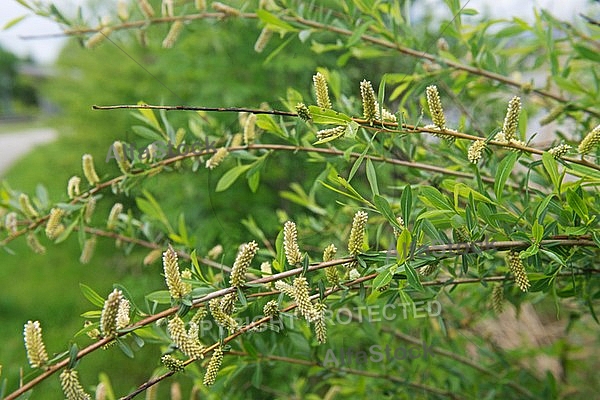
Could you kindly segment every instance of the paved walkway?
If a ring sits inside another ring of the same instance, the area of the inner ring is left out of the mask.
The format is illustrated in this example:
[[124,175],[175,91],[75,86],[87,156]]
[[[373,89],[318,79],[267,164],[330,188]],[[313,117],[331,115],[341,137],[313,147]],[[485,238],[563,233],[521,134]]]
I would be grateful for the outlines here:
[[0,178],[4,176],[5,172],[17,161],[39,145],[53,141],[57,136],[56,130],[48,128],[37,128],[14,133],[0,134]]

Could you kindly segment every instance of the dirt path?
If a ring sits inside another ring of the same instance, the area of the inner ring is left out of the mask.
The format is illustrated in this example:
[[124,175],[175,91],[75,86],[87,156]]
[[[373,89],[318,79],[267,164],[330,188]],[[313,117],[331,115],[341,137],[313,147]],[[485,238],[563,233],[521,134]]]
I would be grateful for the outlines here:
[[38,128],[12,133],[0,134],[0,178],[4,176],[5,172],[18,160],[39,145],[53,141],[57,137],[57,133],[53,129],[47,128]]

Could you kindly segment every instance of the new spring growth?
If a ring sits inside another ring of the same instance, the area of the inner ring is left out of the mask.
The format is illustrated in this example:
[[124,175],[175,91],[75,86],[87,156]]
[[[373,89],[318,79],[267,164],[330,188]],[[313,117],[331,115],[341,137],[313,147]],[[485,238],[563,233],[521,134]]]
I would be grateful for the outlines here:
[[162,0],[161,7],[161,13],[163,17],[173,17],[173,0]]
[[363,245],[366,224],[368,219],[368,214],[363,211],[357,211],[354,217],[351,228],[350,236],[348,244],[348,249],[349,253],[353,256],[357,255],[361,252]]
[[121,291],[115,288],[109,295],[107,299],[104,304],[101,314],[100,323],[100,330],[103,337],[116,337],[117,333],[117,319],[119,308],[120,303],[122,300],[123,296]]
[[568,153],[571,148],[571,146],[563,143],[563,144],[558,145],[548,150],[548,154],[549,153],[556,159],[558,159],[564,156]]
[[279,313],[278,302],[275,300],[271,300],[267,302],[263,308],[263,314],[268,317],[276,317]]
[[206,0],[195,0],[195,6],[198,11],[205,11],[207,6],[206,4]]
[[371,125],[376,118],[377,110],[377,103],[375,93],[370,82],[365,80],[360,82],[360,92],[362,101],[363,109],[363,114],[365,121],[366,119]]
[[19,196],[19,201],[20,207],[25,216],[30,219],[37,219],[39,216],[38,212],[34,208],[31,203],[28,195],[22,192]]
[[317,105],[322,108],[329,109],[332,107],[328,91],[328,86],[324,75],[318,72],[313,76],[313,81],[315,93],[317,101]]
[[216,377],[220,369],[222,363],[223,357],[223,351],[220,343],[215,349],[207,367],[207,370],[204,377],[203,382],[204,385],[209,386],[213,385],[215,383]]
[[[333,266],[327,267],[325,272],[327,280],[331,285],[337,285],[339,282],[339,277],[337,269],[337,266]],[[323,261],[325,262],[333,260],[335,257],[337,252],[337,248],[332,244],[328,245],[323,252]]]
[[224,147],[220,147],[212,156],[212,157],[207,160],[205,166],[209,169],[213,169],[216,167],[225,159],[228,154],[228,150]]
[[111,209],[107,220],[107,228],[108,230],[112,230],[116,228],[118,221],[119,215],[122,213],[123,209],[123,205],[120,203],[115,203]]
[[112,32],[112,28],[108,27],[104,26],[106,27],[102,27],[99,31],[94,34],[86,41],[85,46],[88,49],[92,49],[96,47],[102,43]]
[[143,15],[148,19],[153,18],[155,14],[154,10],[148,0],[138,0],[138,5]]
[[118,0],[117,5],[117,14],[119,19],[123,22],[127,21],[129,19],[129,15],[128,2],[125,0]]
[[177,39],[184,28],[184,24],[182,20],[177,20],[172,24],[170,29],[167,35],[164,39],[162,43],[162,48],[172,48]]
[[510,272],[512,272],[515,277],[516,284],[523,292],[527,292],[530,285],[528,277],[522,260],[519,256],[519,252],[510,250],[507,255],[507,259],[509,267]]
[[593,129],[589,132],[579,145],[578,148],[578,152],[583,155],[590,153],[594,148],[596,146],[600,143],[600,124]]
[[220,310],[224,313],[230,315],[232,315],[235,310],[235,302],[237,299],[237,292],[232,292],[234,293],[229,293],[225,295],[221,298],[220,305]]
[[90,395],[86,393],[80,383],[77,371],[72,369],[65,369],[59,376],[61,387],[65,396],[67,400],[91,400]]
[[171,371],[175,372],[179,372],[184,370],[185,366],[184,362],[181,360],[177,359],[169,354],[166,354],[161,357],[161,362],[165,367]]
[[96,206],[96,200],[93,196],[89,196],[87,200],[84,211],[84,220],[86,223],[90,223],[92,216]]
[[482,154],[485,148],[486,148],[486,144],[484,140],[475,140],[470,146],[468,150],[468,159],[471,163],[475,164],[482,158]]
[[61,220],[64,215],[64,210],[57,208],[52,208],[46,225],[45,232],[47,237],[51,240],[55,239],[65,230],[64,226],[61,222]]
[[46,249],[39,241],[36,235],[32,232],[30,232],[27,236],[27,243],[31,250],[35,252],[37,254],[44,254],[46,250]]
[[521,110],[521,99],[515,95],[509,102],[502,130],[504,141],[509,142],[509,143],[514,140],[518,125],[518,122]]
[[17,233],[18,229],[18,222],[17,213],[15,212],[9,212],[5,217],[5,226],[10,235],[13,235]]
[[221,300],[217,298],[209,300],[209,310],[215,321],[220,326],[228,329],[230,333],[234,332],[238,329],[238,325],[237,321],[228,314],[223,311],[221,306],[222,304]]
[[131,165],[125,154],[125,150],[121,141],[114,141],[112,148],[119,168],[123,174],[127,174],[131,167]]
[[163,266],[166,284],[167,284],[170,294],[173,299],[179,299],[185,296],[189,291],[189,286],[185,285],[182,279],[179,267],[177,254],[170,244],[167,249],[163,254]]
[[400,228],[393,226],[393,233],[395,238],[398,239],[398,238],[402,232],[402,231],[405,227],[405,223],[403,218],[400,216],[399,215],[396,219]]
[[266,27],[264,27],[261,31],[261,32],[255,43],[254,48],[254,50],[258,53],[262,53],[266,46],[272,36],[273,32],[272,30]]
[[186,332],[184,321],[176,314],[168,323],[168,331],[170,337],[181,352],[192,359],[198,359],[203,358],[203,354],[204,348],[197,338],[193,338]]
[[336,127],[320,130],[316,133],[316,136],[319,141],[325,141],[323,140],[328,139],[332,140],[337,138],[341,136],[345,133],[346,129],[346,125],[341,125]]
[[224,16],[228,16],[235,17],[240,15],[240,11],[239,10],[219,2],[213,2],[212,4],[212,8],[216,11],[220,12],[224,14]]
[[116,325],[117,329],[121,329],[127,327],[130,323],[130,301],[123,297],[119,303],[116,320]]
[[[271,276],[272,274],[272,267],[270,262],[268,261],[264,261],[266,262],[261,263],[260,268],[261,272],[261,276],[264,277]],[[272,282],[268,282],[264,285],[268,288],[270,288],[274,285]]]
[[255,142],[256,136],[255,127],[257,118],[256,114],[249,114],[245,120],[244,126],[243,137],[245,145],[250,145]]
[[241,286],[245,283],[246,279],[246,273],[249,266],[252,261],[258,250],[257,242],[254,241],[241,245],[233,265],[231,272],[230,281],[230,285],[233,287],[237,287]]
[[325,312],[327,308],[326,304],[319,302],[314,306],[317,317],[315,321],[314,326],[315,333],[317,340],[320,344],[326,343],[327,339],[327,329],[325,317]]
[[284,237],[283,241],[286,258],[290,266],[294,266],[297,264],[301,263],[303,258],[298,245],[296,224],[291,221],[287,221],[284,225]]
[[303,103],[298,103],[295,108],[298,115],[301,119],[305,121],[309,121],[312,118],[309,110],[307,106]]
[[100,180],[96,172],[94,165],[93,157],[89,154],[84,154],[82,157],[82,164],[84,175],[87,180],[91,186],[94,186],[100,182]]
[[290,297],[294,298],[294,287],[291,285],[283,281],[276,281],[275,284],[275,289],[276,289]]
[[429,109],[432,120],[434,125],[440,130],[446,130],[446,121],[439,94],[437,87],[435,85],[431,85],[426,88],[426,96]]
[[80,195],[80,190],[79,186],[81,181],[80,177],[76,176],[73,176],[69,179],[67,187],[67,192],[69,199],[74,199],[75,197]]
[[80,258],[80,263],[85,264],[89,263],[93,255],[96,245],[96,236],[91,237],[85,241]]
[[39,321],[28,321],[24,326],[24,333],[23,331],[25,345],[27,354],[27,358],[31,367],[34,368],[40,368],[45,367],[48,361],[48,356],[42,337],[42,329]]
[[293,298],[297,305],[298,309],[300,313],[308,322],[312,322],[316,320],[319,316],[312,303],[310,299],[309,292],[309,286],[306,278],[302,277],[296,277],[293,282]]
[[496,314],[500,314],[501,313],[503,309],[504,295],[504,290],[502,284],[498,284],[493,287],[492,294],[492,298],[491,300],[493,309]]
[[423,276],[428,276],[432,274],[438,269],[438,265],[435,263],[431,264],[429,264],[419,269],[419,273]]

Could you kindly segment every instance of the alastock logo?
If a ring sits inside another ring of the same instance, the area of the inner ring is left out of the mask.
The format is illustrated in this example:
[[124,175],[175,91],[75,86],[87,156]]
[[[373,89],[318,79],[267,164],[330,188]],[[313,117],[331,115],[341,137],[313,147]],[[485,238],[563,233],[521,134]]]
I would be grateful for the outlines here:
[[433,357],[432,345],[427,345],[424,341],[422,345],[392,347],[388,344],[384,346],[380,345],[372,345],[365,349],[350,347],[341,347],[336,351],[331,348],[327,349],[323,362],[324,367],[332,366],[337,368],[347,366],[356,366],[365,365],[368,363],[391,363],[395,361],[401,361],[412,360],[420,358],[427,359]]

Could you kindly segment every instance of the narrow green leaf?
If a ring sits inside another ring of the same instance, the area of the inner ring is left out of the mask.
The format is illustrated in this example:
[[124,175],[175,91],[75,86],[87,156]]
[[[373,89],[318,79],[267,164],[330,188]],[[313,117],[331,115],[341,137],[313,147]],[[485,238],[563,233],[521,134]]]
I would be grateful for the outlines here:
[[79,285],[82,292],[85,298],[89,300],[93,305],[97,307],[102,308],[104,307],[104,298],[101,296],[90,287],[82,283],[79,284]]
[[494,186],[494,190],[497,200],[501,199],[505,184],[513,169],[514,165],[518,158],[519,154],[517,153],[511,153],[503,159],[499,164],[496,172]]
[[170,292],[167,290],[161,290],[150,293],[144,297],[150,302],[154,302],[160,304],[171,304],[171,299]]
[[406,260],[410,257],[412,241],[412,235],[408,229],[403,229],[398,238],[396,243],[397,259],[399,264],[405,263]]
[[13,19],[9,21],[3,26],[2,30],[6,30],[17,24],[27,17],[29,16],[29,14],[25,14],[25,15],[20,16]]
[[256,13],[259,19],[269,26],[270,29],[276,31],[281,32],[285,32],[296,31],[298,30],[288,23],[280,19],[273,14],[263,9],[259,9]]
[[419,276],[415,269],[409,264],[411,263],[405,263],[404,265],[407,278],[408,284],[415,289],[420,291],[424,291],[424,287],[422,285],[420,281]]
[[379,192],[376,172],[372,162],[371,159],[367,159],[366,162],[366,175],[373,195],[378,196]]
[[535,242],[537,245],[542,240],[544,232],[544,226],[542,225],[536,220],[533,225],[532,228],[532,235]]
[[412,189],[409,183],[404,188],[400,199],[402,212],[402,216],[404,220],[405,226],[409,223],[412,210]]
[[558,171],[557,161],[553,157],[550,153],[544,152],[542,156],[542,162],[545,169],[549,175],[556,192],[556,193],[560,193],[561,177]]
[[388,221],[391,224],[398,229],[403,229],[398,223],[391,207],[388,201],[383,197],[379,195],[375,195],[373,201],[376,208]]
[[235,167],[234,167],[227,171],[219,180],[216,187],[215,191],[218,192],[224,191],[230,187],[238,178],[242,174],[252,167],[249,165],[240,165]]
[[588,208],[583,200],[573,189],[569,188],[566,193],[566,197],[568,205],[569,205],[582,220],[582,221],[587,222],[589,219]]
[[393,265],[388,268],[375,277],[373,281],[374,289],[377,289],[386,285],[391,281],[396,270],[396,265]]
[[342,113],[335,111],[331,109],[327,109],[316,106],[309,106],[309,110],[311,114],[313,122],[317,124],[324,124],[345,125],[353,120],[350,117]]
[[450,210],[454,211],[453,206],[448,202],[447,198],[443,195],[436,188],[429,186],[424,186],[419,189],[421,194],[419,196],[422,202],[429,206],[437,209]]

